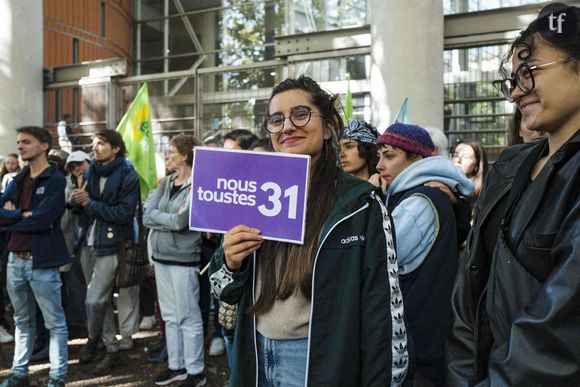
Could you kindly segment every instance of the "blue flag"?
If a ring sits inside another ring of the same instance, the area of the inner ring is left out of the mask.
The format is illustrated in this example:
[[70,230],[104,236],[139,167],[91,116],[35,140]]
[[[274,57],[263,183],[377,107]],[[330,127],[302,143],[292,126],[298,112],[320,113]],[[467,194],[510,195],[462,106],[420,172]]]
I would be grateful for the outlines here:
[[396,116],[393,122],[394,123],[400,123],[409,124],[411,123],[410,116],[408,109],[408,97],[405,97],[405,98],[401,106],[399,111]]

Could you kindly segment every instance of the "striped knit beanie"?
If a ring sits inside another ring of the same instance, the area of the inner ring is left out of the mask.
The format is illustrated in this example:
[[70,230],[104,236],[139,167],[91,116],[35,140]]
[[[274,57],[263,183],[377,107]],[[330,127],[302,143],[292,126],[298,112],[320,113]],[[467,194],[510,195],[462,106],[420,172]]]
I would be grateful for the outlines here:
[[408,152],[418,154],[424,157],[430,157],[435,147],[433,141],[426,130],[418,126],[414,125],[399,123],[395,123],[388,127],[382,135],[380,135],[377,141],[377,146],[384,145],[389,145],[408,151]]

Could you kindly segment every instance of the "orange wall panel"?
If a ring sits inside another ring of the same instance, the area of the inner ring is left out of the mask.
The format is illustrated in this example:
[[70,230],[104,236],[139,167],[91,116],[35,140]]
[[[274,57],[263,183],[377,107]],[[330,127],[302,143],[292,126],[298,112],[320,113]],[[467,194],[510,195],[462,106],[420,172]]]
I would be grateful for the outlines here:
[[[105,0],[104,15],[101,10],[101,0],[44,0],[44,67],[55,67],[73,64],[73,39],[79,39],[79,62],[118,57],[126,58],[130,64],[132,60],[132,33],[131,4],[130,0],[115,1],[111,0]],[[105,35],[101,36],[101,19],[104,16]]]

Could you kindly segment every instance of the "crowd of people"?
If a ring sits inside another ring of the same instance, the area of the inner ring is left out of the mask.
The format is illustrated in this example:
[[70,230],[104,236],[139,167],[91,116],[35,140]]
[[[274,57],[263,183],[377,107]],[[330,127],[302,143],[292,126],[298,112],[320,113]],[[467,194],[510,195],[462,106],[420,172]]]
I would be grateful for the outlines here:
[[[2,289],[7,288],[14,319],[14,335],[5,317],[6,305],[0,305],[0,343],[15,341],[12,370],[0,387],[29,385],[28,364],[43,346],[50,357],[49,387],[64,386],[68,367],[67,334],[75,327],[86,331],[87,339],[78,357],[81,363],[95,362],[95,374],[106,375],[118,364],[121,350],[130,349],[139,326],[151,328],[158,319],[163,339],[149,356],[168,365],[151,383],[199,386],[206,384],[204,340],[213,299],[214,325],[209,355],[227,351],[231,386],[430,386],[577,385],[580,375],[580,203],[579,198],[580,58],[580,29],[569,40],[546,40],[534,21],[514,42],[501,67],[502,80],[498,84],[506,99],[518,105],[506,151],[489,167],[484,146],[474,140],[462,140],[450,147],[441,129],[397,122],[380,131],[367,121],[344,122],[337,98],[307,76],[285,79],[271,91],[263,126],[270,136],[262,140],[243,128],[226,134],[222,143],[208,142],[202,145],[246,150],[283,152],[311,156],[304,240],[302,245],[264,239],[260,230],[238,218],[238,224],[221,236],[188,229],[193,148],[203,144],[189,134],[174,135],[165,156],[167,174],[141,203],[139,177],[128,159],[122,137],[113,130],[99,130],[92,139],[92,156],[78,150],[61,159],[51,153],[52,137],[45,129],[30,126],[17,129],[17,154],[8,155],[3,165],[0,219],[3,246]],[[139,219],[146,228],[151,268],[142,286],[117,287],[119,244],[137,240]]]

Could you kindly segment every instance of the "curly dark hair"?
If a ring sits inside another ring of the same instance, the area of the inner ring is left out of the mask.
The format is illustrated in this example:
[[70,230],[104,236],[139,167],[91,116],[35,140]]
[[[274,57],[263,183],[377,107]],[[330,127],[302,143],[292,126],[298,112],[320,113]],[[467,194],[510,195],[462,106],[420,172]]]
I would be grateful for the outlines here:
[[[570,58],[575,59],[571,63],[575,62],[576,71],[580,71],[580,63],[578,63],[580,58],[580,8],[573,6],[565,6],[566,12],[575,13],[577,25],[573,35],[561,40],[553,40],[549,41],[543,38],[540,33],[540,26],[545,20],[541,17],[535,20],[524,30],[520,34],[514,41],[506,54],[501,61],[499,71],[500,75],[504,78],[510,78],[510,72],[508,64],[517,49],[522,47],[526,48],[519,54],[521,60],[525,60],[531,56],[537,44],[539,39],[556,49],[562,51]],[[543,16],[548,18],[548,15]]]
[[376,144],[367,143],[363,142],[358,142],[357,146],[358,152],[360,158],[365,160],[367,165],[368,173],[371,175],[378,172],[376,168],[379,160],[377,153],[377,148]]

